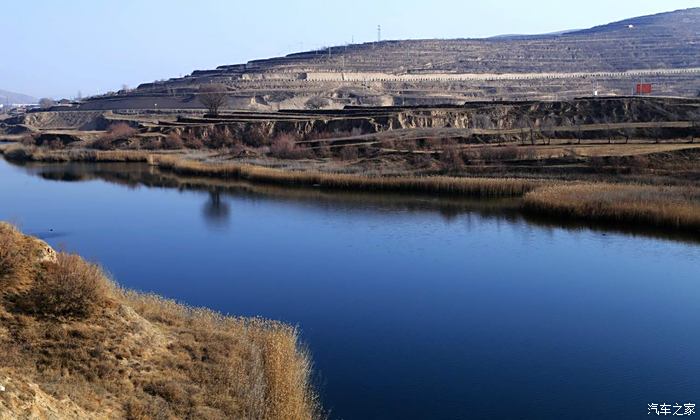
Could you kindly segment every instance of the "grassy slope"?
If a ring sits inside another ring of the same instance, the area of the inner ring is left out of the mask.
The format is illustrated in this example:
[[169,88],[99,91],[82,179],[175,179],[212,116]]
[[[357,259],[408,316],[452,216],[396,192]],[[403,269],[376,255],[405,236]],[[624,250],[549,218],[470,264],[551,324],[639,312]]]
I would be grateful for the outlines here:
[[9,225],[0,223],[0,346],[4,354],[0,366],[0,384],[7,388],[0,395],[0,419],[42,417],[75,418],[204,418],[310,419],[318,415],[318,404],[309,382],[310,360],[300,349],[296,329],[271,321],[225,317],[203,309],[193,309],[153,296],[122,290],[106,278],[100,269],[74,255],[54,253],[42,242],[23,235]]

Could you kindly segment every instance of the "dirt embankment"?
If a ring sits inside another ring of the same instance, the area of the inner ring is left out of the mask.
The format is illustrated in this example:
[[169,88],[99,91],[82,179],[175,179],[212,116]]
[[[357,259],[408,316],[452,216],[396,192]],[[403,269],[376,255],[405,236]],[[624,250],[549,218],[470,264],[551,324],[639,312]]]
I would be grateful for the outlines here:
[[148,131],[166,133],[171,131],[199,138],[208,138],[217,130],[240,139],[273,139],[283,134],[290,134],[299,139],[318,139],[386,134],[399,130],[436,130],[423,134],[428,137],[453,136],[464,139],[476,136],[480,142],[525,140],[534,137],[605,139],[612,137],[663,138],[682,138],[700,134],[700,101],[664,98],[592,98],[555,102],[488,102],[467,104],[463,106],[350,108],[339,111],[313,112],[243,113],[223,115],[217,118],[181,117],[176,124],[165,123],[149,127]]

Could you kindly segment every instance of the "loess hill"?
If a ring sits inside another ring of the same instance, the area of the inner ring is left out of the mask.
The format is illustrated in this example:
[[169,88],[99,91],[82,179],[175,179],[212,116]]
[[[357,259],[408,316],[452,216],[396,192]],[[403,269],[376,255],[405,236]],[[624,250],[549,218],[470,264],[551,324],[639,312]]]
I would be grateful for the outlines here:
[[471,100],[560,99],[591,95],[596,91],[604,95],[628,95],[638,82],[653,83],[655,93],[678,96],[697,96],[700,88],[700,7],[672,12],[634,18],[588,29],[547,35],[509,36],[484,39],[420,40],[388,41],[342,46],[233,65],[226,65],[210,70],[198,70],[185,77],[143,84],[136,89],[106,95],[86,101],[82,109],[184,109],[202,107],[193,95],[201,84],[222,83],[228,87],[230,108],[258,110],[297,109],[312,107],[338,108],[347,105],[367,106],[457,104]]

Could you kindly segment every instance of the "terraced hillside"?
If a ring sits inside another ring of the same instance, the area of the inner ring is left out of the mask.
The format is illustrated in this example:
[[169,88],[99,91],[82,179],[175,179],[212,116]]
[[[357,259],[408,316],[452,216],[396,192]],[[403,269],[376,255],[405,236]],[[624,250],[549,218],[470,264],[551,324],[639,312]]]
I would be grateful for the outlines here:
[[635,18],[589,29],[555,35],[513,36],[485,39],[427,40],[390,41],[343,46],[234,65],[221,66],[216,69],[194,71],[191,75],[162,82],[146,83],[133,90],[90,99],[83,105],[84,109],[146,109],[151,108],[184,109],[201,107],[195,95],[200,84],[221,83],[228,87],[230,108],[263,110],[296,109],[314,107],[337,108],[347,105],[362,105],[366,106],[456,104],[471,100],[496,99],[554,99],[597,94],[608,95],[628,95],[637,82],[653,83],[655,95],[697,96],[700,87],[700,7],[685,10]]

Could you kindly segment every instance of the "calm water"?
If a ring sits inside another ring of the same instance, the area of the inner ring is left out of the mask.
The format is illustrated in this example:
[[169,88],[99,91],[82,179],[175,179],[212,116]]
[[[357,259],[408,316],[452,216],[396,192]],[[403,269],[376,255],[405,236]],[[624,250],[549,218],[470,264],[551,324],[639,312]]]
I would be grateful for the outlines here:
[[299,325],[315,361],[321,395],[332,419],[597,418],[648,418],[647,403],[700,403],[700,244],[609,232],[536,225],[492,202],[443,201],[422,197],[355,195],[244,186],[190,186],[141,166],[117,165],[19,168],[0,161],[0,220],[9,220],[54,245],[102,263],[122,285],[234,314],[263,316]]

